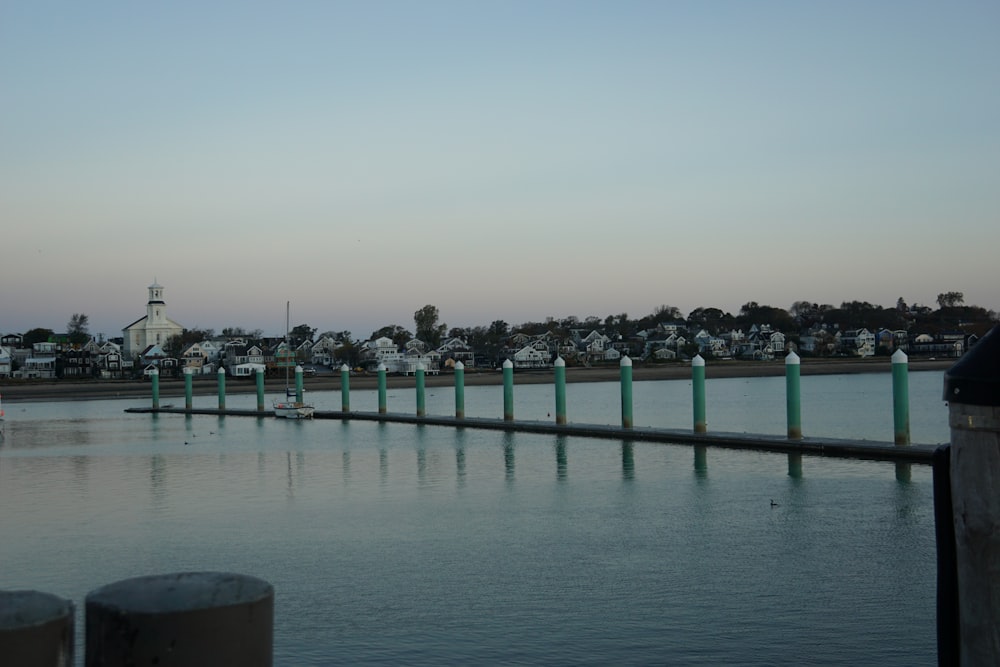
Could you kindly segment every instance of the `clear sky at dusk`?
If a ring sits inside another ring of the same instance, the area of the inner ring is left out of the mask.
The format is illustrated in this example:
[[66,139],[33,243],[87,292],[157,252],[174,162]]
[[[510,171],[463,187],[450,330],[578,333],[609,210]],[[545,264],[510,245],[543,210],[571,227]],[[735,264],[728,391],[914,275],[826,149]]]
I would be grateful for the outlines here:
[[799,299],[833,304],[856,299],[889,306],[898,298],[933,305],[938,292],[962,291],[967,302],[1000,311],[1000,2],[977,2],[589,2],[585,1],[477,2],[1,2],[0,16],[0,333],[44,327],[62,331],[73,312],[89,314],[91,332],[114,336],[145,313],[146,287],[155,280],[164,285],[169,316],[189,328],[247,327],[278,335],[283,329],[285,301],[292,301],[293,322],[365,337],[384,324],[413,328],[413,311],[433,303],[449,327],[619,313],[642,317],[659,305],[718,307],[735,313],[747,301],[786,308]]

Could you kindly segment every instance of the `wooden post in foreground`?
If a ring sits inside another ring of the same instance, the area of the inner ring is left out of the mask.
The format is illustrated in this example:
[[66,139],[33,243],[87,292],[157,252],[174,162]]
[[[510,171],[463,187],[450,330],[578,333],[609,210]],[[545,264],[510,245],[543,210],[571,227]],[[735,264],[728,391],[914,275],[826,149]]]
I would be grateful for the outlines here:
[[265,581],[245,575],[217,572],[191,572],[140,577],[116,582],[91,591],[86,597],[86,664],[107,667],[123,667],[127,665],[157,665],[161,667],[177,667],[193,665],[239,665],[245,667],[270,667],[273,663],[273,587]]
[[5,665],[16,665],[24,667],[70,667],[73,663],[74,622],[74,603],[51,594],[35,591],[0,591],[0,657]]
[[960,659],[961,665],[1000,665],[1000,496],[997,492],[1000,487],[1000,327],[994,327],[979,343],[947,371],[944,380],[944,399],[949,402],[949,424],[951,429],[950,470],[952,513],[954,523]]

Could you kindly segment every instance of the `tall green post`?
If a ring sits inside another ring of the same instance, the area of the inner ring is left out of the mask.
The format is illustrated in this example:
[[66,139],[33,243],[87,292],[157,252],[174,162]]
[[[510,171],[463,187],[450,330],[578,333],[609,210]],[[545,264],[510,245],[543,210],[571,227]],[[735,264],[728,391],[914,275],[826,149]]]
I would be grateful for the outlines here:
[[225,410],[226,373],[224,367],[220,367],[217,373],[218,387],[218,408],[221,412]]
[[563,425],[567,423],[566,400],[566,365],[564,360],[561,356],[556,358],[554,364],[555,386],[555,398],[556,424]]
[[296,402],[301,404],[304,400],[303,398],[304,394],[304,371],[300,364],[295,366],[295,382]]
[[707,432],[706,411],[705,376],[706,371],[705,366],[705,360],[700,354],[696,354],[692,360],[692,387],[693,409],[693,430],[697,433],[703,433]]
[[350,413],[350,369],[347,364],[343,364],[340,370],[342,402],[342,413]]
[[150,376],[152,388],[152,408],[155,410],[159,410],[160,405],[159,394],[159,372],[157,368],[153,368],[150,372]]
[[185,367],[183,372],[185,384],[185,409],[189,411],[193,409],[193,368],[189,367]]
[[464,364],[460,361],[455,363],[454,371],[455,375],[455,415],[457,419],[464,419],[465,415],[464,377]]
[[503,419],[506,421],[513,421],[514,417],[513,394],[513,363],[507,358],[502,365],[503,373]]
[[387,410],[387,369],[384,363],[380,363],[377,369],[378,379],[378,414],[386,414]]
[[632,375],[632,360],[627,356],[623,356],[620,363],[621,387],[621,403],[622,427],[630,430],[633,426]]
[[258,367],[256,371],[256,387],[257,409],[258,412],[263,412],[265,409],[265,375],[263,367]]
[[891,357],[894,425],[894,441],[896,445],[910,445],[909,405],[908,390],[908,357],[901,349],[897,349]]
[[422,363],[418,363],[415,370],[416,392],[416,413],[418,417],[422,417],[426,415],[425,402],[425,369]]
[[787,424],[787,439],[802,439],[801,416],[800,381],[800,358],[794,351],[790,351],[785,358],[786,380],[786,402]]

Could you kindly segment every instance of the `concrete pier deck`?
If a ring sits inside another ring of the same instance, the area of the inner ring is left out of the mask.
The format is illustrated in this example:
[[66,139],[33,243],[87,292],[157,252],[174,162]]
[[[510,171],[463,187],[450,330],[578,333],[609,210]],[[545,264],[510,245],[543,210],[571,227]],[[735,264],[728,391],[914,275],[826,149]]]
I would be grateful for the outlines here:
[[[317,411],[314,415],[314,420],[350,420],[386,422],[458,428],[468,428],[593,438],[678,444],[785,453],[794,453],[837,458],[849,458],[906,463],[930,464],[937,445],[914,444],[902,446],[889,442],[813,437],[804,437],[799,441],[776,435],[726,432],[696,433],[692,431],[643,427],[627,429],[620,426],[572,423],[560,425],[550,422],[477,418],[459,418],[444,416],[422,416],[400,413]],[[134,413],[230,416],[274,418],[273,411],[168,408],[164,407],[157,409],[149,408],[129,408],[125,412]]]

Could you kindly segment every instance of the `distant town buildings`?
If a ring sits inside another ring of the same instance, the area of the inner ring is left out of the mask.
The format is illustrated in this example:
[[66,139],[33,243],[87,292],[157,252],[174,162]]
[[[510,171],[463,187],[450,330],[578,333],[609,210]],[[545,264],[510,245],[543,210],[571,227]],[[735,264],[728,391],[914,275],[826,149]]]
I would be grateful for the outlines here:
[[558,356],[571,365],[587,366],[618,363],[624,355],[644,363],[664,363],[688,360],[697,353],[708,359],[774,360],[793,350],[805,356],[869,357],[889,354],[898,349],[913,355],[957,358],[997,321],[995,314],[973,307],[962,312],[978,314],[975,320],[947,319],[944,305],[940,311],[902,307],[896,309],[898,328],[867,327],[853,317],[834,323],[790,317],[788,312],[770,308],[771,315],[781,320],[783,331],[766,321],[728,315],[709,323],[703,318],[651,319],[589,318],[585,324],[572,317],[562,322],[531,323],[503,331],[483,338],[484,327],[466,330],[470,335],[451,335],[434,347],[398,327],[392,338],[380,334],[367,341],[354,341],[331,332],[308,340],[233,334],[195,341],[182,325],[168,318],[163,286],[154,281],[148,288],[146,315],[123,328],[121,338],[73,344],[67,334],[52,334],[48,340],[27,342],[20,332],[0,335],[0,378],[43,379],[68,378],[133,378],[156,370],[163,376],[179,375],[186,369],[197,375],[215,375],[221,367],[233,378],[254,377],[259,369],[271,374],[301,363],[311,372],[335,371],[343,365],[372,372],[382,366],[391,374],[413,374],[420,365],[429,373],[452,370],[459,361],[467,368],[496,368],[507,358],[519,369],[549,368]]

